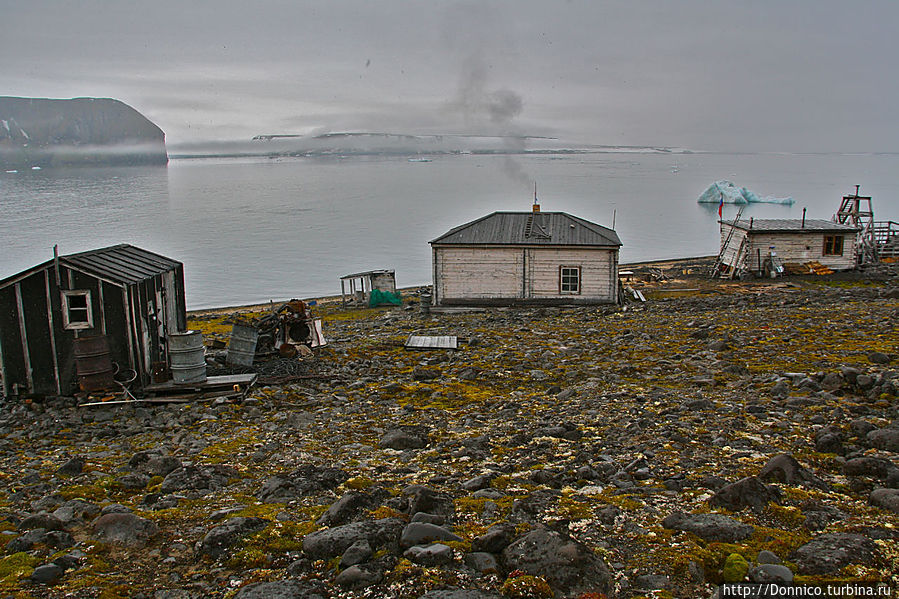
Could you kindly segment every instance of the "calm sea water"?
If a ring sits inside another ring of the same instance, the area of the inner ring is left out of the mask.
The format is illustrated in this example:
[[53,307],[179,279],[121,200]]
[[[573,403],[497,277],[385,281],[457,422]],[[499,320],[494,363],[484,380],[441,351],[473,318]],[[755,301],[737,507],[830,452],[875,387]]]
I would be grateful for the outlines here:
[[[809,218],[831,218],[842,198],[860,184],[862,195],[872,195],[877,220],[899,220],[899,155],[774,155],[601,153],[585,154],[504,156],[471,154],[437,156],[430,162],[410,162],[406,157],[175,159],[165,168],[88,168],[0,173],[0,279],[50,258],[55,243],[63,255],[124,242],[137,245],[184,262],[189,309],[339,294],[339,276],[369,269],[394,268],[401,287],[431,283],[431,256],[428,241],[455,226],[497,210],[529,210],[533,199],[533,181],[537,181],[539,201],[545,211],[564,211],[607,226],[614,224],[623,242],[621,262],[715,254],[718,248],[717,206],[697,204],[696,199],[710,183],[724,178],[764,196],[793,196],[794,206],[759,204],[748,207],[743,216],[761,218],[798,218],[806,206]],[[724,217],[734,217],[737,208],[727,205]]]

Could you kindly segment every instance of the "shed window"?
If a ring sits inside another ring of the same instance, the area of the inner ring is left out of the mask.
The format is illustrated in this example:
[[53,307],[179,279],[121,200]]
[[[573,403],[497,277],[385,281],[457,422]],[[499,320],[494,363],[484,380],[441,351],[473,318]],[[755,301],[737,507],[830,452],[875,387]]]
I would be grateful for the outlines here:
[[86,291],[63,291],[63,321],[65,329],[86,329],[93,328],[93,313],[91,305],[91,292]]
[[560,269],[560,289],[561,293],[576,294],[580,294],[580,267],[562,266]]
[[828,256],[843,256],[843,246],[844,236],[824,236],[824,244],[823,255]]

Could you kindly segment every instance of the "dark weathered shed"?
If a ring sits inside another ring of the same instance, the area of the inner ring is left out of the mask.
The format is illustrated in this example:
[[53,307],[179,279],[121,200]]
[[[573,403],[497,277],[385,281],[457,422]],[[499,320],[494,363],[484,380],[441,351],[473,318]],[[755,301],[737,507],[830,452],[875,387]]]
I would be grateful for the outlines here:
[[75,339],[102,335],[107,338],[110,358],[119,369],[131,369],[137,374],[135,385],[141,386],[149,383],[154,368],[166,368],[169,364],[166,340],[169,333],[185,330],[186,324],[183,265],[179,262],[134,246],[123,244],[90,251],[57,257],[0,281],[0,375],[4,395],[34,394],[39,395],[68,394],[76,388]]

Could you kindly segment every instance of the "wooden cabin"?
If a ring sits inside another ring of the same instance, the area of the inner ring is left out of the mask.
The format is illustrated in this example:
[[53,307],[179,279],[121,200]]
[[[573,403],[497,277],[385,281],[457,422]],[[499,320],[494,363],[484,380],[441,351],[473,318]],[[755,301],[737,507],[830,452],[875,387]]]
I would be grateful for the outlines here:
[[532,212],[496,212],[457,227],[431,241],[433,276],[433,304],[438,305],[588,304],[618,303],[618,256],[621,242],[614,230],[563,212],[541,212],[536,203]]
[[738,219],[734,221],[719,221],[721,238],[719,261],[723,270],[730,272],[743,272],[765,277],[781,274],[784,265],[820,265],[831,270],[848,270],[856,267],[856,239],[857,229],[853,226],[820,219]]
[[186,329],[186,313],[182,263],[136,247],[123,244],[96,250],[57,257],[0,281],[0,373],[3,395],[65,395],[76,391],[83,368],[78,372],[77,347],[91,347],[90,352],[108,353],[108,361],[116,369],[133,371],[133,387],[141,387],[150,383],[153,370],[168,368],[167,335]]

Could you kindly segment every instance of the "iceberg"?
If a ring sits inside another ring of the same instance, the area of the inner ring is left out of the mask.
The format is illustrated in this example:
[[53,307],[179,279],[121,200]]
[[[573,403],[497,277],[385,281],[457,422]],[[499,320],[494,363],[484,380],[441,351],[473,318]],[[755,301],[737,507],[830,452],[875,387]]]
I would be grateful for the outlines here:
[[794,204],[794,198],[788,197],[761,196],[743,187],[738,187],[732,182],[724,180],[713,182],[698,198],[698,203],[709,203],[720,204],[723,197],[723,203],[732,204],[768,203],[775,204],[790,205]]

